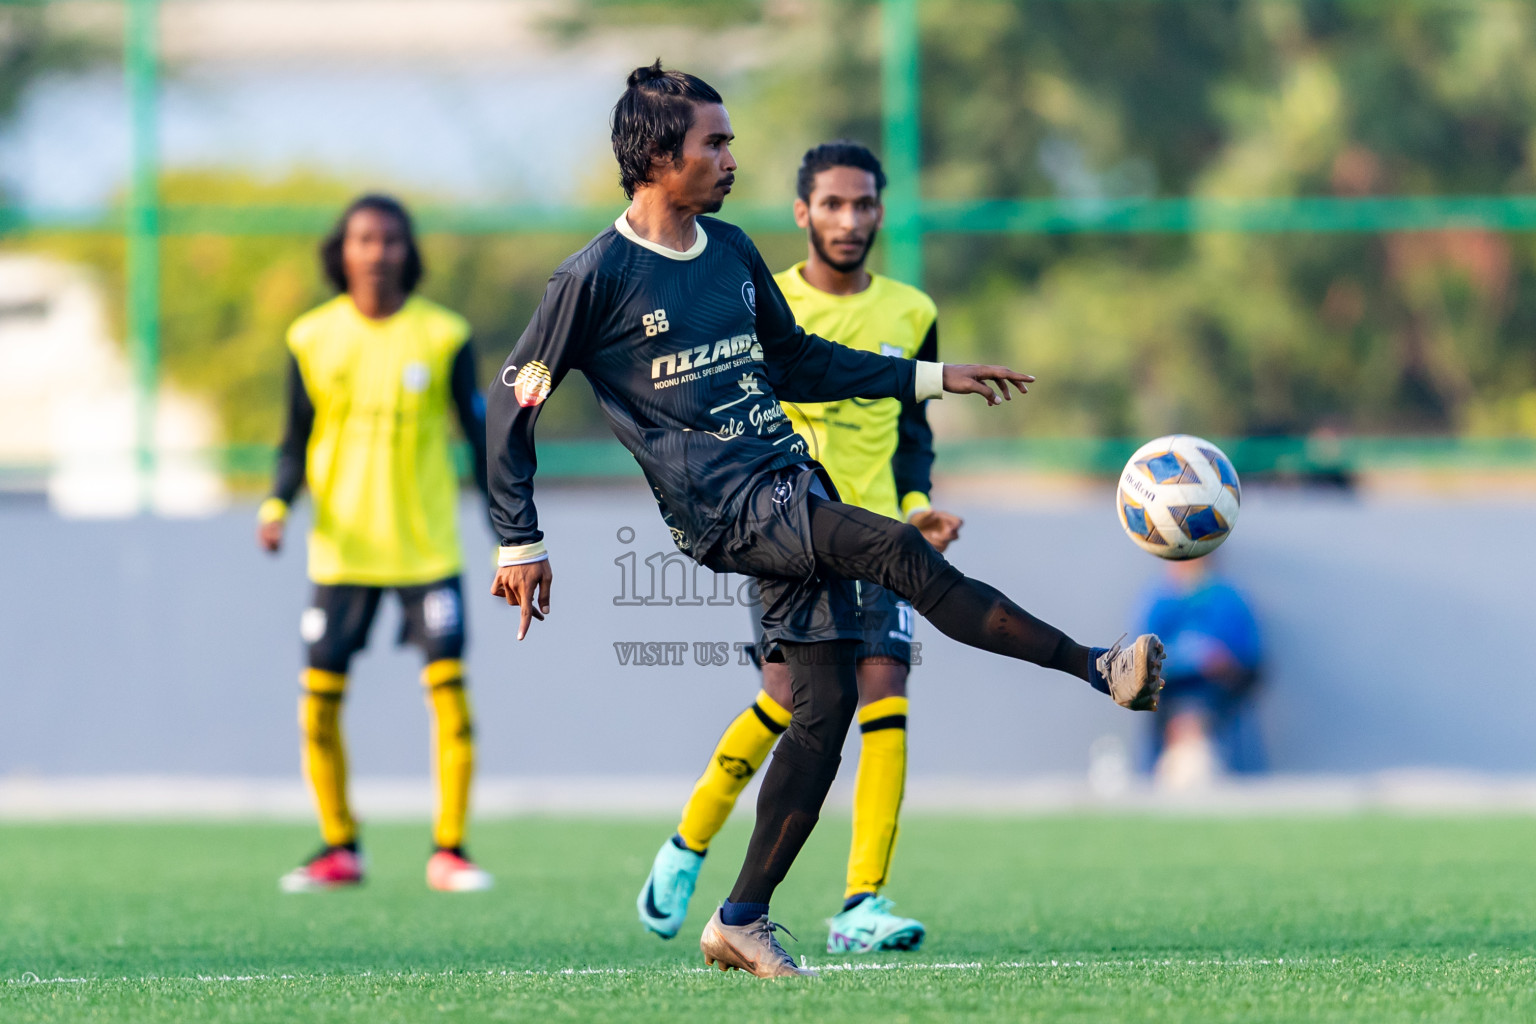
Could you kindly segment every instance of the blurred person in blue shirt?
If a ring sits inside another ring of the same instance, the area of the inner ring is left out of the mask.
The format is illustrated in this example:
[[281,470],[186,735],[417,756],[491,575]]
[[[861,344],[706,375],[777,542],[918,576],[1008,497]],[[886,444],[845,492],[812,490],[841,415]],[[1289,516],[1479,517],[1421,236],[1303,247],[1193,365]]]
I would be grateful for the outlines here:
[[1222,772],[1253,773],[1268,768],[1253,709],[1261,661],[1261,643],[1258,625],[1247,601],[1236,587],[1216,573],[1209,557],[1169,563],[1166,572],[1143,597],[1136,630],[1157,633],[1165,642],[1164,676],[1166,684],[1152,728],[1149,762],[1157,784],[1170,788],[1189,788],[1205,784]]

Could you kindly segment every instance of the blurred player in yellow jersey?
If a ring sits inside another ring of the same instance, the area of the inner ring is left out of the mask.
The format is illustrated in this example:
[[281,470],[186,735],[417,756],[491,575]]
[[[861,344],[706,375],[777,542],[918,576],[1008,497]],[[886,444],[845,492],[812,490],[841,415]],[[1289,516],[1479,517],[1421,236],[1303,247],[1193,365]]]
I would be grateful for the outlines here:
[[[937,361],[936,307],[925,293],[864,268],[883,216],[881,193],[887,181],[876,157],[860,144],[834,141],[806,152],[797,179],[796,223],[808,233],[808,259],[774,276],[801,327],[855,348],[898,357]],[[853,837],[842,911],[831,920],[829,952],[917,949],[925,934],[920,922],[892,914],[890,901],[881,896],[895,844],[906,770],[907,686],[914,616],[911,606],[876,584],[858,584],[865,636],[857,657],[861,751],[855,787]],[[812,456],[827,469],[842,501],[914,524],[940,552],[959,536],[960,518],[929,506],[932,439],[923,403],[886,399],[783,406]],[[791,721],[790,675],[784,662],[762,662],[762,692],[723,734],[686,806],[677,833],[663,845],[637,903],[642,924],[664,937],[674,936],[683,923],[704,854],[741,792]]]
[[324,847],[280,881],[284,891],[299,892],[356,884],[364,877],[356,823],[349,808],[344,748],[339,717],[351,660],[364,647],[383,594],[392,589],[402,602],[401,641],[421,648],[426,663],[420,677],[432,721],[437,799],[427,883],[436,890],[485,890],[493,880],[466,856],[463,844],[474,755],[472,724],[461,658],[465,640],[457,511],[459,484],[451,448],[454,419],[472,446],[476,480],[486,490],[484,399],[477,390],[469,326],[462,317],[413,294],[424,270],[407,211],[390,197],[371,195],[353,201],[320,249],[325,274],[340,295],[296,320],[289,331],[289,406],[273,491],[259,512],[258,541],[269,553],[280,550],[288,508],[306,481],[315,506],[307,560],[314,596],[299,625],[308,652],[299,701],[304,771],[316,802]]

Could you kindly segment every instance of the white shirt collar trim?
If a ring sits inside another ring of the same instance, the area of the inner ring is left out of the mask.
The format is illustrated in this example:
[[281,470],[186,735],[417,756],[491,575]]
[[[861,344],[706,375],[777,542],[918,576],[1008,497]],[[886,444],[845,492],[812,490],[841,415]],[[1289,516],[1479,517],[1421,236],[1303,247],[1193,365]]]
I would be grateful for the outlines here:
[[619,233],[632,242],[650,251],[674,260],[685,261],[694,259],[704,252],[708,239],[702,225],[695,220],[696,240],[687,251],[677,251],[640,237],[628,222],[626,213],[621,213],[616,220],[614,226]]

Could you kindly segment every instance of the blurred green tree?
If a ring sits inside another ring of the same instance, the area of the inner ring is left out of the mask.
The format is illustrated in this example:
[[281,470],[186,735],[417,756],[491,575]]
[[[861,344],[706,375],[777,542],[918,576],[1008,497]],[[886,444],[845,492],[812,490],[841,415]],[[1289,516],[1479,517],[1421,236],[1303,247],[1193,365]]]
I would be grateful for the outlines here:
[[[1081,204],[1136,197],[1240,198],[1533,193],[1536,183],[1536,6],[1519,0],[1364,2],[1352,0],[922,0],[923,187],[927,199],[1050,198]],[[966,403],[946,403],[937,413],[946,434],[1147,435],[1176,429],[1219,434],[1299,434],[1318,430],[1536,435],[1536,246],[1528,234],[1462,230],[1396,234],[932,235],[928,242],[929,289],[939,302],[945,358],[1004,360],[1041,376],[1021,416],[988,416]],[[790,202],[794,167],[806,146],[841,135],[879,143],[879,6],[871,0],[691,0],[687,4],[582,0],[551,22],[554,38],[577,47],[591,33],[670,23],[734,45],[702,48],[698,70],[726,91],[737,132],[741,199]],[[271,443],[278,431],[283,332],[294,316],[325,297],[311,238],[193,236],[164,241],[165,368],[172,379],[217,401],[231,442]],[[471,318],[488,381],[534,309],[550,270],[585,238],[429,236],[424,292]],[[167,202],[343,204],[350,191],[339,183],[300,176],[276,183],[177,172],[164,179]],[[543,413],[544,436],[606,433],[586,386],[566,385]],[[116,290],[123,251],[116,237],[35,238],[30,241],[97,265]],[[28,79],[49,44],[0,42],[0,117]],[[804,241],[785,234],[759,240],[773,266],[800,258]],[[595,175],[590,198],[617,200],[612,175]]]
[[[921,5],[925,197],[934,199],[1050,197],[1080,203],[1137,196],[1265,197],[1532,192],[1536,133],[1536,7],[1519,2],[1366,4],[1332,0],[1185,3],[927,0]],[[1147,434],[1175,429],[1223,433],[1304,433],[1322,426],[1361,431],[1536,432],[1536,347],[1529,342],[1536,306],[1536,251],[1526,236],[1479,230],[1385,235],[1278,235],[929,237],[929,288],[939,301],[950,357],[1004,359],[1042,376],[1024,418],[985,417],[963,405],[944,409],[946,425],[967,432]],[[823,134],[878,138],[878,4],[840,3],[813,7],[818,24],[793,76],[801,114],[821,123]]]
[[[319,264],[317,235],[171,235],[162,240],[162,360],[167,378],[186,391],[207,396],[219,412],[226,442],[236,445],[273,445],[280,435],[284,395],[285,335],[293,319],[332,296]],[[555,236],[528,239],[487,236],[426,235],[421,239],[426,269],[421,293],[465,315],[474,327],[482,381],[490,381],[536,306],[552,268],[586,239]],[[162,178],[162,194],[167,205],[334,207],[338,214],[353,196],[348,187],[332,180],[300,175],[278,182],[260,182],[212,172],[177,172]],[[121,317],[124,245],[116,234],[68,234],[32,235],[25,244],[94,268],[109,293],[109,307]],[[585,387],[562,387],[540,418],[543,436],[585,435],[602,429],[594,401]]]

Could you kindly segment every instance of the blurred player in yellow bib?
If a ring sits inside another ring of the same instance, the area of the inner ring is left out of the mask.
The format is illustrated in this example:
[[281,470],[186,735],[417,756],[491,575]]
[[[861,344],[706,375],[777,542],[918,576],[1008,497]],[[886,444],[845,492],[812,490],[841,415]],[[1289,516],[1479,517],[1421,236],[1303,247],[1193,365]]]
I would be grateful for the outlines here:
[[486,491],[484,401],[477,389],[469,326],[463,318],[413,293],[424,271],[407,211],[390,197],[369,195],[353,202],[321,247],[322,265],[338,296],[299,318],[289,330],[288,413],[272,494],[259,511],[258,542],[270,553],[281,547],[288,508],[307,481],[315,508],[307,558],[314,596],[299,625],[308,652],[299,703],[304,772],[316,802],[324,847],[280,881],[284,891],[301,892],[358,884],[364,876],[357,827],[348,803],[345,754],[339,718],[352,657],[363,649],[383,594],[392,589],[402,602],[403,626],[399,640],[421,648],[426,662],[421,679],[432,720],[437,798],[427,882],[435,890],[465,891],[489,888],[492,878],[466,857],[463,843],[474,758],[473,731],[462,662],[465,634],[460,575],[462,559],[457,519],[459,482],[451,451],[454,419],[471,445],[477,483]]
[[[803,329],[855,348],[897,357],[938,361],[936,307],[924,292],[864,268],[883,216],[881,193],[887,181],[877,158],[861,144],[835,141],[807,151],[799,169],[794,217],[808,235],[808,258],[774,277]],[[913,608],[881,587],[864,581],[858,584],[864,636],[856,658],[862,746],[855,787],[853,834],[843,908],[830,922],[829,953],[919,948],[925,933],[920,922],[891,913],[891,902],[878,894],[886,882],[896,838],[906,771],[907,678],[912,658]],[[923,403],[884,399],[784,405],[795,431],[805,439],[808,453],[828,471],[842,501],[915,525],[940,552],[959,536],[960,518],[930,507],[932,437]],[[676,934],[683,922],[705,852],[745,787],[791,721],[790,674],[784,662],[762,662],[762,689],[754,703],[728,726],[689,800],[676,833],[662,847],[637,903],[642,924],[666,938]]]

